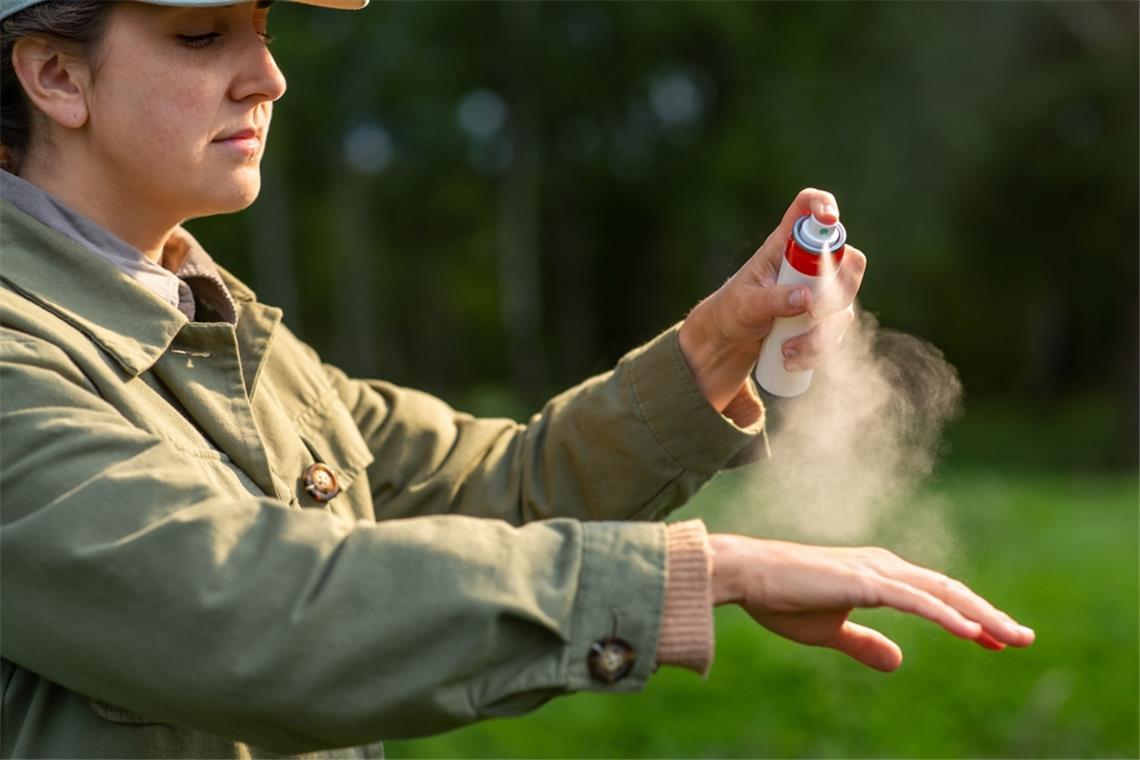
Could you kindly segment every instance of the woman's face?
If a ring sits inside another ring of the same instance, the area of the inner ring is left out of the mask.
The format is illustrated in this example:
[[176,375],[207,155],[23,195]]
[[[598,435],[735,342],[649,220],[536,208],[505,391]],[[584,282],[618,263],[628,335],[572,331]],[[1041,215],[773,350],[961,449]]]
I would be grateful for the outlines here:
[[267,47],[267,7],[251,2],[218,8],[173,8],[133,2],[116,3],[93,72],[93,82],[88,96],[90,148],[101,175],[117,185],[108,191],[184,219],[239,210],[254,201],[260,188],[260,163],[271,119],[273,101],[284,95],[286,83]]

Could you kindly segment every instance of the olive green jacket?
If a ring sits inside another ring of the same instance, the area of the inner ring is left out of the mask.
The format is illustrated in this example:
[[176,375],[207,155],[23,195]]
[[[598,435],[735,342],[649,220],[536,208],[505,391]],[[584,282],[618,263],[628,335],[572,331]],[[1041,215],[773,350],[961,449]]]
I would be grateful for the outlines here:
[[[0,602],[4,756],[239,757],[311,752],[327,757],[379,754],[378,739],[425,736],[489,717],[524,713],[554,696],[579,690],[638,691],[654,671],[665,574],[664,517],[694,493],[713,473],[764,448],[763,433],[735,426],[705,403],[682,359],[675,328],[623,358],[616,368],[552,399],[527,425],[464,415],[425,394],[378,381],[353,380],[326,364],[281,323],[281,310],[258,303],[249,289],[223,271],[238,307],[238,323],[193,322],[85,248],[0,201]],[[632,673],[611,685],[592,678],[586,659],[592,644],[611,635],[626,640],[637,654]],[[331,466],[343,491],[325,504],[312,499],[301,475],[315,461]]]

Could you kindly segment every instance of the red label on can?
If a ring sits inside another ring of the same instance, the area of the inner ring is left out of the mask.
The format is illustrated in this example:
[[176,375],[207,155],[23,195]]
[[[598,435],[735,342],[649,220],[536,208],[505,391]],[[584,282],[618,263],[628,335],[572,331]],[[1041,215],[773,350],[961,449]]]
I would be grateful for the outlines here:
[[[791,266],[802,274],[814,277],[820,276],[822,254],[803,249],[796,243],[794,236],[788,239],[785,256]],[[830,253],[832,261],[831,266],[832,270],[839,266],[845,251],[845,245]]]

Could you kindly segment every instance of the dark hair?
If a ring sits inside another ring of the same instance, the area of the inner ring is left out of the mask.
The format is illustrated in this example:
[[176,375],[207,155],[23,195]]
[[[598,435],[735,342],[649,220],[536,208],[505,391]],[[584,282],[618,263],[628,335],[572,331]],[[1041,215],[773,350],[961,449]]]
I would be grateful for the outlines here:
[[13,47],[19,38],[31,36],[47,38],[65,47],[70,54],[91,58],[103,37],[112,3],[101,0],[45,0],[11,16],[0,23],[0,168],[17,173],[31,144],[36,118],[35,110],[23,89],[12,64]]

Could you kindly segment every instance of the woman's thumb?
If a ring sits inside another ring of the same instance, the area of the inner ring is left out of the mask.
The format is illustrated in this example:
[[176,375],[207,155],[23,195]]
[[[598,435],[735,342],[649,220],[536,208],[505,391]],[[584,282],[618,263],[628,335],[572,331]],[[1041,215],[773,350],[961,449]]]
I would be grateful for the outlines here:
[[831,641],[824,643],[824,645],[839,650],[865,665],[882,672],[892,672],[900,666],[903,658],[901,650],[897,644],[876,630],[854,623],[848,619],[836,632]]
[[760,301],[756,306],[764,312],[760,317],[766,319],[794,316],[805,312],[812,306],[812,295],[809,289],[801,285],[773,285],[763,289]]

